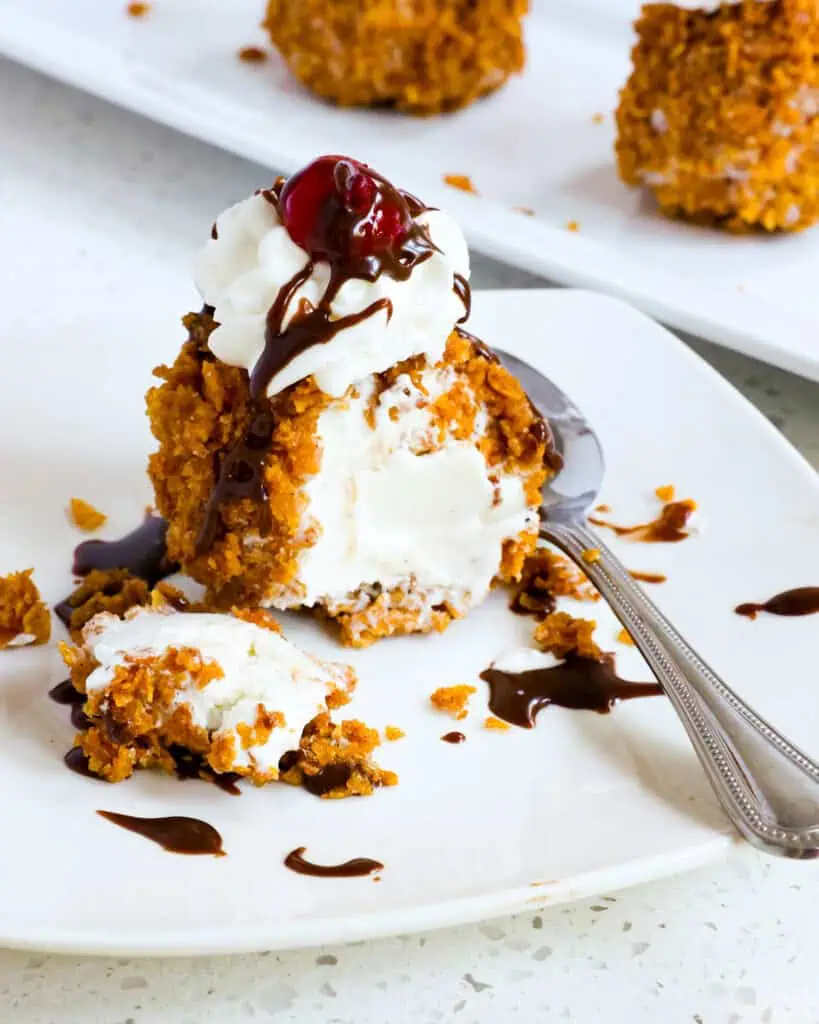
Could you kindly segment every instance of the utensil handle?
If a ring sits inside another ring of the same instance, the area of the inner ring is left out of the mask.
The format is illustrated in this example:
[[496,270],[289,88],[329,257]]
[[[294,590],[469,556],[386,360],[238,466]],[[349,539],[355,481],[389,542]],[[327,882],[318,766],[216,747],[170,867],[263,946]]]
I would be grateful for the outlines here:
[[[682,721],[702,765],[726,813],[745,839],[768,851],[795,858],[809,858],[819,855],[819,766],[787,740],[732,691],[681,636],[635,582],[609,548],[584,523],[543,522],[541,536],[552,542],[578,564],[603,595],[645,658]],[[585,562],[583,551],[599,549],[599,560]]]

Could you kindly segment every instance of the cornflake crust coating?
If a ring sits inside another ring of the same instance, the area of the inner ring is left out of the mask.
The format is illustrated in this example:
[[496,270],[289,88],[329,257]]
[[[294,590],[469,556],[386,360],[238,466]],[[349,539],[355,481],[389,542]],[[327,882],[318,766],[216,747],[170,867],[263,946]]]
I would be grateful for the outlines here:
[[322,795],[340,796],[370,793],[375,786],[394,783],[397,777],[374,766],[369,756],[378,743],[378,734],[358,722],[332,723],[328,710],[346,704],[356,681],[351,667],[318,660],[298,650],[285,639],[270,614],[260,610],[221,615],[199,612],[177,612],[160,599],[153,608],[134,607],[122,618],[104,611],[83,626],[80,646],[60,645],[74,688],[87,696],[83,709],[89,724],[74,740],[87,759],[87,770],[112,783],[126,779],[138,768],[156,767],[172,775],[183,760],[198,759],[211,773],[239,775],[258,785],[280,779],[303,784],[331,764],[345,766],[346,773],[313,790]]
[[664,212],[735,231],[759,228],[769,231],[798,231],[815,223],[819,215],[819,8],[813,0],[744,0],[708,10],[687,10],[665,3],[645,5],[636,26],[638,40],[632,52],[633,71],[621,95],[618,111],[616,152],[620,177],[626,184],[650,188]]
[[91,619],[105,611],[121,618],[133,607],[151,607],[157,610],[205,610],[198,606],[191,605],[183,593],[171,584],[163,581],[152,589],[145,580],[121,569],[95,570],[88,573],[79,583],[74,590],[56,609],[75,643],[82,643],[82,629]]
[[42,600],[37,587],[32,578],[33,568],[24,571],[16,572],[0,578],[0,650],[11,647],[45,644],[49,640],[51,631],[51,621],[49,609]]
[[[217,607],[264,605],[285,608],[316,605],[339,624],[344,642],[359,647],[391,634],[442,630],[484,596],[445,586],[420,590],[411,583],[385,590],[375,582],[351,577],[348,591],[331,595],[320,592],[325,573],[318,540],[328,537],[331,525],[310,515],[315,505],[335,512],[346,483],[320,471],[326,458],[330,469],[368,444],[379,447],[378,431],[405,448],[407,458],[444,451],[453,442],[475,445],[494,484],[497,504],[505,494],[518,511],[498,524],[495,561],[484,582],[517,580],[537,538],[537,506],[547,471],[544,461],[547,445],[543,424],[516,380],[478,344],[459,332],[451,332],[442,361],[431,367],[423,356],[411,357],[333,400],[309,377],[272,398],[275,427],[264,470],[266,507],[245,499],[222,506],[220,536],[206,553],[196,554],[205,507],[214,488],[217,460],[246,430],[250,413],[248,374],[214,359],[206,344],[215,324],[208,312],[185,317],[189,338],[173,365],[155,371],[164,383],[147,394],[152,429],[161,446],[149,464],[159,510],[169,521],[168,554],[208,588],[210,601]],[[500,541],[506,521],[513,523],[511,535]],[[338,562],[330,575],[338,579]],[[382,527],[389,538],[389,519]]]
[[264,26],[296,79],[318,96],[342,106],[389,107],[412,114],[427,115],[459,108],[501,87],[510,75],[522,70],[525,56],[521,22],[528,10],[528,0],[481,0],[477,3],[466,0],[349,0],[268,0]]

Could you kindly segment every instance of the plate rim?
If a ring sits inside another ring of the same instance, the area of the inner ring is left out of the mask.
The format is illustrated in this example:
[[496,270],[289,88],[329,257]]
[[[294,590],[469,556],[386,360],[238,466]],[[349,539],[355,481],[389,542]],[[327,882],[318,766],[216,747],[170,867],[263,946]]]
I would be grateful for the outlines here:
[[[666,324],[819,383],[819,326],[754,296],[693,283],[670,271],[623,258],[613,247],[557,227],[539,218],[527,218],[493,201],[463,193],[418,174],[409,185],[451,211],[463,225],[469,244],[487,255],[570,287],[598,289],[609,296],[625,300]],[[203,142],[282,172],[294,169],[315,157],[315,148],[282,132],[269,142],[269,133],[244,134],[240,119],[219,116],[219,105],[197,104],[178,89],[161,90],[154,67],[130,55],[125,59],[79,34],[59,29],[19,8],[19,0],[0,0],[0,10],[8,15],[0,20],[0,54],[39,72]]]
[[122,940],[112,932],[78,931],[44,932],[40,929],[10,934],[0,931],[0,948],[84,956],[173,957],[231,955],[292,950],[370,940],[455,927],[574,902],[608,891],[618,891],[686,872],[724,859],[743,841],[729,833],[716,833],[695,844],[678,850],[590,871],[573,877],[572,881],[546,881],[474,896],[352,916],[317,917],[299,921],[290,919],[285,926],[221,927],[204,934],[196,929],[164,931],[158,936],[145,930]]

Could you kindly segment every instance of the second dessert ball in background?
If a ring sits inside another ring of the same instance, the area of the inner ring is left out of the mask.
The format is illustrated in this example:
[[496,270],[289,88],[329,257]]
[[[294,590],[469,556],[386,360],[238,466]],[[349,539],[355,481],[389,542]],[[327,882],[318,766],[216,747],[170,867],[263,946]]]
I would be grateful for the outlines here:
[[673,4],[646,4],[636,26],[638,41],[633,51],[633,72],[622,93],[617,116],[617,154],[620,177],[628,184],[649,187],[663,211],[732,230],[797,231],[819,220],[819,10],[814,0],[744,0],[709,10],[688,10]]
[[343,106],[384,106],[415,114],[432,114],[459,108],[500,87],[510,75],[523,69],[522,20],[528,9],[528,0],[295,0],[268,0],[265,27],[297,80],[323,98]]

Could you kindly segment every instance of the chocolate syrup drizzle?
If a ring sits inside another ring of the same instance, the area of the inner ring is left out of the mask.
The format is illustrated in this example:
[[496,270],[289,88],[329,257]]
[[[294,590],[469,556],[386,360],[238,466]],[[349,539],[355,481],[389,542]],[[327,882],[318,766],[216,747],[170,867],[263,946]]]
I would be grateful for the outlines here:
[[794,617],[819,613],[819,587],[801,587],[785,591],[775,595],[767,601],[762,603],[744,603],[737,606],[734,612],[754,620],[759,612],[765,612],[779,616]]
[[466,740],[466,736],[460,731],[451,731],[441,736],[441,740],[450,744],[460,744]]
[[664,505],[656,519],[646,523],[629,526],[618,525],[592,515],[588,515],[588,521],[594,525],[610,529],[618,536],[628,536],[635,540],[650,543],[674,543],[682,541],[690,535],[686,528],[688,521],[695,510],[694,504],[684,501],[674,501]]
[[149,839],[161,846],[166,851],[180,854],[225,856],[222,837],[213,826],[199,819],[181,816],[159,817],[139,817],[98,809],[97,814],[116,825]]
[[[325,222],[315,228],[328,241],[327,250],[322,256],[330,265],[330,280],[319,303],[315,308],[303,301],[285,329],[283,325],[288,307],[296,291],[313,273],[317,260],[312,259],[281,288],[266,317],[264,348],[250,375],[251,417],[246,433],[224,456],[217,471],[216,482],[207,504],[196,546],[197,554],[208,551],[215,540],[219,526],[219,510],[226,501],[249,498],[265,510],[267,506],[263,469],[275,427],[275,408],[266,394],[271,380],[296,357],[313,346],[327,343],[340,332],[384,311],[388,322],[392,314],[392,303],[383,297],[358,313],[331,321],[331,306],[343,284],[352,278],[374,282],[384,273],[398,281],[406,281],[414,269],[438,251],[425,228],[414,219],[427,208],[415,197],[397,190],[381,176],[369,169],[378,196],[392,204],[406,205],[413,219],[408,233],[397,247],[362,256],[351,255],[354,240],[368,227],[372,207],[363,214],[348,211],[333,201],[324,205]],[[280,197],[285,180],[280,179],[270,188],[259,193],[280,212]],[[340,160],[335,171],[339,192],[343,192],[345,177],[354,172],[349,163]],[[467,287],[459,293],[469,297]],[[263,532],[270,525],[262,522]]]
[[48,692],[49,698],[56,703],[71,707],[70,720],[73,727],[79,731],[85,731],[89,726],[91,721],[83,710],[86,699],[86,695],[76,690],[70,678],[58,684]]
[[490,692],[489,708],[496,717],[519,727],[532,728],[538,713],[551,703],[569,709],[588,710],[603,714],[610,712],[616,701],[659,695],[663,692],[658,683],[636,683],[623,680],[616,675],[614,657],[607,653],[599,660],[569,654],[566,659],[553,667],[536,669],[515,673],[490,668],[481,673],[481,678],[489,684]]
[[140,526],[125,536],[115,541],[89,540],[78,545],[74,552],[73,571],[75,575],[84,576],[93,570],[107,570],[122,569],[145,580],[150,587],[179,570],[179,566],[169,561],[167,556],[166,539],[168,524],[162,517],[148,514]]
[[468,281],[460,274],[454,274],[454,282],[453,289],[456,295],[462,302],[464,306],[464,314],[457,322],[458,325],[462,324],[467,321],[471,313],[471,290]]
[[364,857],[358,857],[336,865],[319,865],[305,859],[303,855],[307,847],[299,847],[290,852],[284,859],[284,865],[294,872],[315,877],[361,877],[383,869],[384,865],[379,861]]

